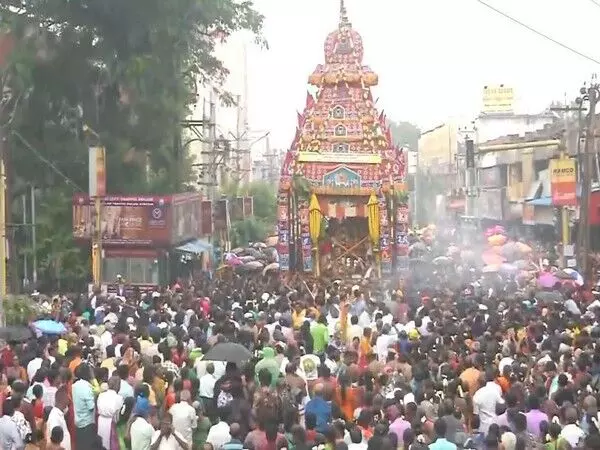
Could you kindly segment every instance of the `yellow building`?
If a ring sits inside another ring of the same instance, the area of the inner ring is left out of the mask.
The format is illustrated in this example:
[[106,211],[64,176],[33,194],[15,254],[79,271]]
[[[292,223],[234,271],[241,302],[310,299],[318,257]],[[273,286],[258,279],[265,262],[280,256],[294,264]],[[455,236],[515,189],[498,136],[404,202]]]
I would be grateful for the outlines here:
[[448,175],[456,173],[456,160],[458,137],[458,127],[452,123],[446,123],[424,132],[420,136],[418,144],[418,161],[419,171],[427,173]]

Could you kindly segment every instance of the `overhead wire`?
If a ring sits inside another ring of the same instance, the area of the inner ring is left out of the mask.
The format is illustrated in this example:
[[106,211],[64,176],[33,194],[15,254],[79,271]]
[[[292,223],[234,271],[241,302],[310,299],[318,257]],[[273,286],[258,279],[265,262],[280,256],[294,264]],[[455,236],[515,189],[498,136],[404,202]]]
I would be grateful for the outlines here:
[[79,191],[85,192],[79,185],[66,175],[59,169],[51,161],[46,158],[32,145],[17,131],[13,129],[12,134],[20,140],[22,144],[26,147],[39,159],[44,163],[65,181],[66,184],[72,186]]
[[600,8],[600,2],[599,4],[598,0],[588,0],[596,6]]
[[[596,64],[600,65],[600,60],[594,58],[581,52],[570,46],[561,42],[542,32],[537,30],[534,28],[504,12],[489,4],[482,0],[476,0],[477,2],[498,14],[528,30],[541,37],[575,54]],[[592,0],[595,3],[600,7],[600,3],[597,3],[596,1]]]

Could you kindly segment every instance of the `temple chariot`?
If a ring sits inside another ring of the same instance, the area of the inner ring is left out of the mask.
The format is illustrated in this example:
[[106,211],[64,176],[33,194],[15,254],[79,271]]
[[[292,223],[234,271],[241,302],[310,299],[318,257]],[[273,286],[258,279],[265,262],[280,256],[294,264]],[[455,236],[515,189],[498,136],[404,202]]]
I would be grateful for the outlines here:
[[408,268],[408,224],[409,214],[404,182],[406,162],[404,151],[394,145],[385,115],[377,109],[371,89],[378,84],[378,75],[363,63],[363,44],[361,36],[351,26],[343,0],[341,0],[339,27],[324,40],[325,63],[318,65],[308,80],[312,93],[308,92],[304,111],[298,114],[296,134],[282,166],[278,198],[278,248],[281,271],[311,272],[336,278],[371,276],[387,277]]

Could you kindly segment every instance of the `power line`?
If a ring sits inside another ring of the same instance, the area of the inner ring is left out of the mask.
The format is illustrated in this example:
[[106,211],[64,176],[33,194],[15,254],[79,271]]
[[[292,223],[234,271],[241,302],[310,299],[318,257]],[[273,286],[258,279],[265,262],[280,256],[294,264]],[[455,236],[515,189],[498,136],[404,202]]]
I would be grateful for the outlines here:
[[[500,15],[513,22],[547,40],[575,54],[596,64],[600,65],[600,61],[581,52],[539,31],[515,18],[500,10],[487,3],[482,0],[475,0],[479,3]],[[599,6],[600,6],[595,0],[591,0]]]
[[36,149],[17,131],[13,130],[12,134],[18,138],[21,142],[26,147],[39,159],[48,166],[58,175],[63,178],[66,184],[72,186],[81,192],[85,192],[82,188],[77,185],[74,181],[67,176],[50,161],[46,158]]
[[600,7],[600,3],[596,0],[588,0],[595,5],[595,6]]

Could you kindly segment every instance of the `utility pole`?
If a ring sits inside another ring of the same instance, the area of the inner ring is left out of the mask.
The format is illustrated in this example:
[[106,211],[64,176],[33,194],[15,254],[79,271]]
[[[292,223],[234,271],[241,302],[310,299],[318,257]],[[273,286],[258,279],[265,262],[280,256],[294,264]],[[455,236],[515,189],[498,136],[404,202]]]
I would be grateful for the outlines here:
[[[477,182],[477,178],[475,156],[475,142],[471,136],[476,134],[477,130],[474,123],[471,123],[471,127],[466,127],[458,130],[464,137],[465,155],[464,153],[465,163],[465,188],[466,192],[465,213],[465,217],[472,218],[476,216],[476,209],[475,200],[478,195],[476,186]],[[458,177],[458,153],[457,151],[457,179]]]
[[6,250],[7,245],[6,232],[6,177],[4,159],[7,148],[7,140],[5,127],[0,126],[0,301],[4,300],[8,292],[7,285],[7,254]]
[[32,256],[32,280],[34,289],[38,288],[37,287],[37,242],[36,219],[36,203],[35,186],[31,185],[30,189],[31,197],[31,222]]
[[[581,101],[576,101],[577,107],[567,106],[565,101],[565,107],[553,107],[549,110],[564,113],[564,129],[559,159],[564,160],[569,159],[568,148],[571,126],[571,122],[568,116],[568,112],[578,112],[579,124],[580,126],[580,122],[582,109]],[[567,206],[560,206],[561,216],[561,230],[562,252],[562,266],[567,268],[567,259],[566,250],[567,246],[571,244],[569,209]],[[577,147],[577,152],[579,155],[580,149],[580,144],[578,142]],[[577,157],[577,165],[581,166],[581,161]],[[578,135],[578,141],[580,140]]]
[[580,92],[583,96],[583,100],[589,101],[589,110],[587,132],[582,160],[582,194],[581,198],[577,245],[577,254],[579,258],[579,267],[583,276],[586,280],[590,279],[588,259],[588,254],[590,247],[589,214],[589,203],[591,190],[592,176],[592,152],[595,152],[595,116],[596,106],[599,96],[599,86],[594,80],[588,89],[582,88]]

